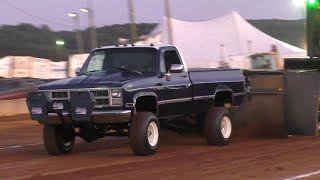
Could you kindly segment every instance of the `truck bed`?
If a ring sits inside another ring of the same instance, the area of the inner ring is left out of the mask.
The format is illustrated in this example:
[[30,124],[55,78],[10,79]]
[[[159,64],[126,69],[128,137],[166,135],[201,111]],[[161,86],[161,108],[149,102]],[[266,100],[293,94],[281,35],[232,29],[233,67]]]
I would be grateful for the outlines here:
[[200,69],[202,68],[197,68],[195,69],[189,69],[189,73],[190,79],[193,84],[204,83],[214,83],[233,82],[244,82],[245,80],[245,78],[241,70],[239,69],[222,69],[206,68]]
[[194,99],[204,99],[214,97],[220,91],[228,91],[233,94],[234,100],[235,105],[239,105],[241,102],[245,93],[245,77],[240,69],[216,69],[205,68],[201,69],[189,69],[189,74],[190,80],[193,85],[193,93]]

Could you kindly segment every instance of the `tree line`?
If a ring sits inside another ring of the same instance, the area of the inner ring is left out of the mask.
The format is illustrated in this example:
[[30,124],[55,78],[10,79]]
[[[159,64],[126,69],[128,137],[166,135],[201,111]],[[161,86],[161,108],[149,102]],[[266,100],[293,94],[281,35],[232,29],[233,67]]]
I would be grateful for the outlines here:
[[[10,25],[4,25],[0,27],[0,58],[8,55],[21,56],[31,56],[50,59],[58,61],[61,60],[66,59],[68,55],[77,53],[77,47],[75,35],[75,32],[69,31],[53,31],[46,25],[39,27],[37,27],[31,24],[21,24],[16,26]],[[249,20],[250,23],[264,32],[278,39],[293,45],[304,48],[305,36],[305,26],[303,20]],[[130,39],[130,29],[129,24],[123,24],[121,25],[114,25],[101,27],[97,28],[97,32],[98,44],[104,46],[117,44],[118,38],[123,38]],[[137,24],[138,36],[147,35],[158,25],[154,23]],[[84,40],[85,53],[90,51],[90,33],[88,29],[82,31],[82,35]],[[65,44],[63,47],[59,47],[54,43],[59,39],[65,40]]]

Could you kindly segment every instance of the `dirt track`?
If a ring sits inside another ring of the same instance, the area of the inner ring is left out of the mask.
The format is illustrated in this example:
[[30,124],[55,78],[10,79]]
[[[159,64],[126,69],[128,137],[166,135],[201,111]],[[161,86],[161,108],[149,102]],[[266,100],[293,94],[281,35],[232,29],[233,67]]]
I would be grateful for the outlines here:
[[[133,156],[127,143],[127,138],[105,138],[91,144],[87,144],[80,140],[77,143],[73,154],[64,156],[56,157],[48,156],[44,150],[42,143],[41,136],[42,127],[36,123],[26,120],[14,121],[14,119],[6,120],[2,118],[0,122],[0,179],[55,179],[59,178],[78,179],[107,179],[111,178],[126,179],[220,179],[282,179],[320,170],[320,137],[291,137],[288,139],[253,139],[235,138],[231,145],[224,147],[210,147],[206,145],[204,138],[194,134],[188,134],[180,135],[173,132],[162,132],[160,150],[156,155],[147,157],[137,157]],[[320,178],[318,175],[312,177],[314,180]]]

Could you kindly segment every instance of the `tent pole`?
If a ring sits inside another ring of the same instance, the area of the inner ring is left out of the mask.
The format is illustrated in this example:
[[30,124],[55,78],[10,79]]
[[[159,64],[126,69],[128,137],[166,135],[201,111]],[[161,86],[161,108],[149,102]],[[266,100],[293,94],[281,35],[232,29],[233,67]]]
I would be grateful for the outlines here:
[[247,43],[248,54],[250,55],[252,52],[252,41],[250,40],[248,40]]
[[224,61],[226,56],[225,49],[225,45],[224,44],[220,44],[220,51],[221,61]]

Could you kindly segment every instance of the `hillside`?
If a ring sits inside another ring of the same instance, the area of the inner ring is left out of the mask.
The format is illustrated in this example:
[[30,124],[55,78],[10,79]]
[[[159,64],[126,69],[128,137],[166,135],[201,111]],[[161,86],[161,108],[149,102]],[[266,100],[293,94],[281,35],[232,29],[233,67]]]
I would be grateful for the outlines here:
[[301,48],[305,48],[306,38],[306,31],[305,20],[249,20],[250,23],[262,31],[280,40]]
[[[65,59],[69,54],[76,53],[76,45],[75,34],[74,32],[64,31],[55,32],[50,30],[49,26],[37,27],[30,24],[20,24],[22,25],[14,26],[6,25],[0,27],[0,57],[11,55],[26,55],[44,58],[59,60]],[[305,37],[305,31],[304,22],[301,20],[249,20],[249,22],[264,32],[276,38],[302,48]],[[130,38],[129,24],[125,24],[123,25],[119,25],[105,26],[97,29],[99,45],[111,45],[116,43],[118,38]],[[157,24],[138,24],[138,35],[144,35],[149,33]],[[88,29],[82,32],[85,44],[85,48],[86,52],[90,51],[89,42],[89,34]],[[64,48],[57,48],[54,42],[58,39],[64,39],[65,43]]]

